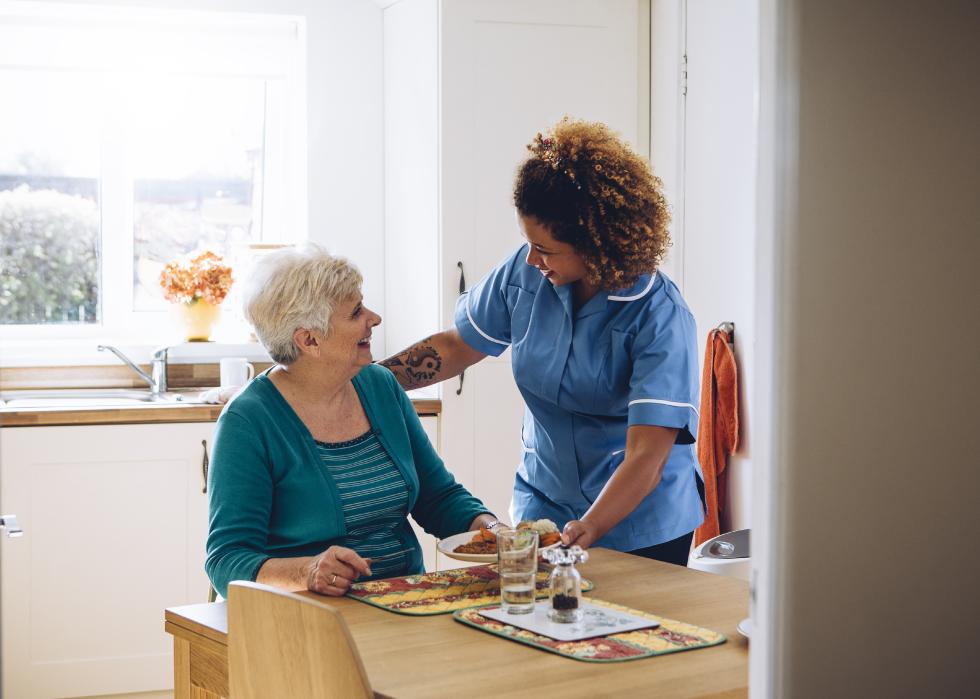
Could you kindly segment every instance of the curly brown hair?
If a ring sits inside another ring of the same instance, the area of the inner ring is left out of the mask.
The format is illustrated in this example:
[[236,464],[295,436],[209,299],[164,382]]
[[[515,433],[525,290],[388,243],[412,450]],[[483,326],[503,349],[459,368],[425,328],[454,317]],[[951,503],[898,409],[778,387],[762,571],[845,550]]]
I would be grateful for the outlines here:
[[608,290],[622,289],[635,283],[642,274],[655,272],[670,244],[668,229],[670,210],[662,191],[662,182],[652,172],[648,164],[604,124],[571,119],[566,116],[545,135],[538,133],[527,147],[530,154],[519,168],[514,187],[514,203],[520,215],[534,217],[547,227],[556,240],[570,244],[582,258],[587,271],[586,281]]

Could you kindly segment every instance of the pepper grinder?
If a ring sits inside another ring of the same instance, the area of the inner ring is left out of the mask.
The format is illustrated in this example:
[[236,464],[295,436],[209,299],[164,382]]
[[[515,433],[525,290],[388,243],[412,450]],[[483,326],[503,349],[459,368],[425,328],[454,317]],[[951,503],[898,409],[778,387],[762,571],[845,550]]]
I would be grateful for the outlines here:
[[569,547],[563,544],[556,548],[543,551],[542,556],[555,566],[550,575],[549,586],[550,607],[548,613],[549,619],[561,623],[573,623],[581,620],[582,614],[580,607],[581,593],[581,576],[575,567],[575,563],[585,563],[588,559],[588,553],[577,545]]

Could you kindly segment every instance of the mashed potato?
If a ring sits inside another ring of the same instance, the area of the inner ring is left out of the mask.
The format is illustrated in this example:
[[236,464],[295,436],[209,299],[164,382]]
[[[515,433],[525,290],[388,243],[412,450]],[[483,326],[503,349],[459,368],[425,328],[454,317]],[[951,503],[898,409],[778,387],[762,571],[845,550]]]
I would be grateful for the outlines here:
[[523,521],[518,524],[518,529],[531,529],[538,532],[539,536],[549,533],[556,533],[559,531],[557,525],[549,519],[541,519],[533,521]]

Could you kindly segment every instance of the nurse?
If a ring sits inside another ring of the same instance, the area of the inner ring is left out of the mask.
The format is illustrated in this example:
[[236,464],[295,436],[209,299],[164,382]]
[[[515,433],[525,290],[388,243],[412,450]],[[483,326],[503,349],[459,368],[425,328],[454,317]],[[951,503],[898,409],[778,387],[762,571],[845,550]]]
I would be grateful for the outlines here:
[[660,182],[642,159],[604,125],[564,119],[546,135],[537,134],[517,175],[513,193],[519,228],[526,241],[458,301],[453,328],[427,338],[383,362],[407,390],[451,378],[488,355],[497,356],[510,346],[514,378],[526,404],[522,433],[523,457],[516,474],[511,513],[514,520],[550,518],[563,527],[563,542],[587,547],[594,544],[686,566],[692,535],[703,519],[700,473],[693,444],[697,430],[698,373],[695,320],[674,283],[657,269],[669,244],[669,213]]

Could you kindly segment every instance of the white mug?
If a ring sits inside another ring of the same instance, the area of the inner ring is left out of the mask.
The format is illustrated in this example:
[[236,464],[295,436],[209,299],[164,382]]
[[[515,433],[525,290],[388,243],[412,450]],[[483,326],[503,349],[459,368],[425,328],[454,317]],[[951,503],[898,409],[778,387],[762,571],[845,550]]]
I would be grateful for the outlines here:
[[254,377],[254,366],[242,357],[230,357],[220,359],[220,385],[222,388],[227,387],[232,387],[243,386]]

